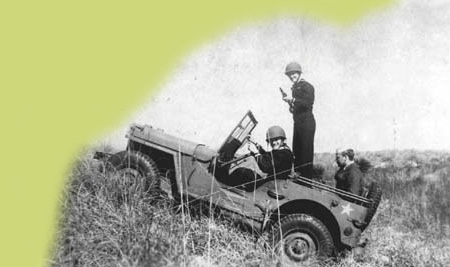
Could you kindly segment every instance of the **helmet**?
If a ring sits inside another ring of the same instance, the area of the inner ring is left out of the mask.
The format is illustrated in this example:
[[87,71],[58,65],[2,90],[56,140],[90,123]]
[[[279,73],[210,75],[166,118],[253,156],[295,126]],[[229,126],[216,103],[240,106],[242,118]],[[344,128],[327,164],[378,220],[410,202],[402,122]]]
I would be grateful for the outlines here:
[[286,139],[286,136],[284,130],[279,126],[272,126],[267,130],[266,137],[266,141],[270,141],[268,140],[282,137],[280,138]]
[[287,65],[285,70],[285,74],[288,75],[289,73],[296,72],[302,73],[302,69],[300,64],[296,62],[292,62]]

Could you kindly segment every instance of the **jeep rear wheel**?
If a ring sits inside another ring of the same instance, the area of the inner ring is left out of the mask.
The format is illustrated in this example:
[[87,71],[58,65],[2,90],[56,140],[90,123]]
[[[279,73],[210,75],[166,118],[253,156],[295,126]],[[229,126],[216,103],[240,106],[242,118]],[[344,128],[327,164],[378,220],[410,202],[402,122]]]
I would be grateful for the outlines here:
[[291,264],[300,262],[310,264],[322,261],[332,256],[334,251],[334,245],[332,237],[329,231],[323,223],[315,217],[305,214],[291,214],[281,218],[280,222],[274,225],[270,234],[269,239],[275,251],[280,257],[281,262]]
[[153,160],[144,154],[137,151],[122,151],[110,156],[106,164],[107,170],[130,179],[134,179],[143,178],[145,179],[144,191],[157,191],[159,188],[159,172],[157,167]]

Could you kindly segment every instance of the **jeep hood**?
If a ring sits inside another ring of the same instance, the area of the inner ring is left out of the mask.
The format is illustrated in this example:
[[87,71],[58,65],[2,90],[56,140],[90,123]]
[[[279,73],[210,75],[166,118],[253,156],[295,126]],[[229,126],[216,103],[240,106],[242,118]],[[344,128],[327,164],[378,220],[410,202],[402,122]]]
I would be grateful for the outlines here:
[[212,160],[217,153],[217,151],[210,148],[202,144],[197,143],[183,139],[170,135],[159,129],[155,129],[148,125],[143,125],[133,124],[130,129],[127,135],[130,141],[142,143],[151,147],[158,148],[162,150],[168,150],[178,152],[192,156],[198,160],[206,162]]

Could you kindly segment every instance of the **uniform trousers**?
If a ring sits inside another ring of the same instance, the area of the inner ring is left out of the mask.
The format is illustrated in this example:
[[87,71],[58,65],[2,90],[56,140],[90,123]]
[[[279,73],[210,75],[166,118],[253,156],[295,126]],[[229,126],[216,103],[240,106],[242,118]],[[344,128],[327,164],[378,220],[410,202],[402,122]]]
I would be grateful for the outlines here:
[[306,113],[294,117],[293,145],[294,163],[295,170],[300,172],[300,176],[306,177],[312,179],[313,175],[313,168],[314,146],[314,139],[316,127],[315,119],[312,113]]

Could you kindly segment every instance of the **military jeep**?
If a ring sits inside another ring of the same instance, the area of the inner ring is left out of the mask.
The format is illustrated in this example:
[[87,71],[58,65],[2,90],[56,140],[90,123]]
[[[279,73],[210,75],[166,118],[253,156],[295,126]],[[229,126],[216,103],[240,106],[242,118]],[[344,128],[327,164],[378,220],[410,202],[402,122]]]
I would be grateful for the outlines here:
[[[375,185],[368,189],[364,196],[355,195],[316,181],[302,177],[293,170],[288,179],[278,180],[259,171],[253,153],[239,155],[236,151],[248,142],[252,131],[256,127],[257,122],[252,112],[248,111],[218,150],[212,149],[205,145],[185,140],[165,133],[148,125],[132,125],[127,133],[128,143],[127,150],[108,156],[104,153],[97,153],[96,158],[103,158],[107,164],[115,170],[127,175],[146,177],[148,191],[163,191],[174,199],[189,201],[193,199],[205,201],[221,211],[224,215],[248,226],[260,233],[268,232],[268,242],[282,259],[291,262],[305,262],[333,257],[337,251],[358,247],[361,234],[369,224],[377,209],[382,194]],[[215,175],[218,169],[229,164],[230,173],[234,169],[244,166],[258,172],[267,182],[263,183],[251,190],[245,190],[242,186],[231,185],[224,179],[219,180]]]

